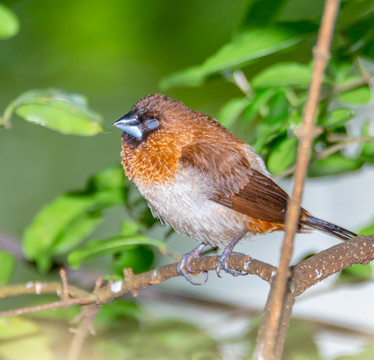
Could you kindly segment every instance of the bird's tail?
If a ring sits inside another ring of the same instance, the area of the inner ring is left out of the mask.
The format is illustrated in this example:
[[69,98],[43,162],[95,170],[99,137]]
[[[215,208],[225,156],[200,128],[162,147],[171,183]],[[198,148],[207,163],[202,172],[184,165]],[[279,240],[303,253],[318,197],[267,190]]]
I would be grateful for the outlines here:
[[357,236],[357,234],[338,226],[320,219],[314,217],[310,215],[306,215],[306,220],[302,222],[308,227],[319,230],[327,234],[338,238],[342,240],[348,240],[353,238]]

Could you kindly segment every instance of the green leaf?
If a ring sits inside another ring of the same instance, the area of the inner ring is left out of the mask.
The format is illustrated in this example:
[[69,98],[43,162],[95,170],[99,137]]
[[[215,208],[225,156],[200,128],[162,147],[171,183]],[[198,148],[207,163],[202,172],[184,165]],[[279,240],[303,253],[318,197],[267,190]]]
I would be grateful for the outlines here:
[[286,138],[274,146],[273,149],[268,158],[267,163],[268,170],[274,175],[278,175],[280,174],[290,167],[295,164],[297,153],[298,143],[298,139],[295,137],[291,138]]
[[228,128],[230,128],[238,118],[240,115],[244,110],[249,103],[249,99],[247,98],[236,98],[232,99],[222,106],[217,116],[218,121],[223,125]]
[[352,105],[367,103],[371,100],[371,91],[368,85],[364,85],[357,88],[351,89],[353,90],[346,91],[340,94],[339,94],[338,98],[341,102],[346,103]]
[[[374,141],[370,141],[363,144],[362,150],[360,156],[361,160],[369,162],[374,163]],[[362,126],[362,136],[370,136],[371,134],[371,124],[370,119],[367,123]]]
[[263,26],[273,21],[281,10],[285,5],[288,2],[284,0],[258,0],[250,3],[249,8],[246,13],[245,17],[241,25],[242,30],[244,28],[259,26]]
[[83,242],[97,227],[101,222],[101,211],[112,206],[123,204],[124,200],[124,180],[123,169],[119,167],[105,169],[97,174],[88,181],[87,187],[84,191],[68,194],[57,198],[40,210],[24,233],[23,240],[23,250],[27,259],[36,261],[38,267],[41,272],[45,272],[49,270],[54,256],[64,253]]
[[[49,270],[51,263],[51,258],[55,253],[54,245],[58,244],[58,248],[64,248],[62,239],[65,235],[69,242],[70,246],[73,238],[76,242],[78,233],[87,233],[87,223],[81,227],[73,223],[94,206],[94,201],[91,197],[81,196],[66,195],[58,198],[43,208],[37,215],[24,233],[22,245],[24,254],[27,259],[36,261],[39,269],[42,272]],[[71,235],[69,233],[69,227],[73,226]]]
[[59,90],[51,89],[45,90],[33,90],[25,93],[18,97],[8,108],[6,112],[10,113],[9,108],[26,121],[40,125],[64,134],[86,136],[91,136],[105,131],[101,123],[101,116],[88,108],[86,99],[80,95],[68,93]]
[[0,3],[0,39],[3,39],[11,37],[17,34],[19,30],[20,25],[17,17],[13,11],[12,11],[4,5]]
[[257,91],[255,96],[252,100],[249,105],[245,110],[243,116],[243,123],[251,123],[258,115],[268,111],[268,103],[276,93],[276,89],[269,88]]
[[312,23],[299,22],[301,23],[282,23],[266,26],[268,27],[249,28],[237,34],[230,43],[225,45],[209,58],[201,65],[188,68],[180,72],[170,75],[162,80],[160,84],[161,88],[165,89],[177,86],[200,86],[208,76],[243,67],[263,57],[292,47],[298,44],[306,38],[306,36],[317,29]]
[[82,262],[91,259],[101,256],[113,254],[123,251],[129,246],[138,245],[148,245],[153,246],[157,248],[162,251],[165,247],[165,244],[158,241],[142,235],[138,235],[126,236],[118,235],[105,239],[101,240],[97,240],[89,242],[85,247],[74,251],[69,254],[68,259],[69,264],[73,268],[78,268]]
[[15,266],[15,261],[13,256],[9,253],[4,251],[0,251],[0,262],[1,266],[0,277],[0,285],[6,285],[9,281],[13,273]]
[[356,264],[348,268],[342,270],[338,279],[337,278],[337,283],[342,284],[351,284],[360,283],[368,280],[371,279],[372,275],[372,267],[369,265]]
[[304,89],[308,88],[310,82],[311,76],[311,67],[308,65],[300,64],[298,63],[289,62],[285,63],[278,63],[274,65],[267,68],[252,78],[251,84],[255,88],[278,87],[292,87],[297,88]]
[[361,235],[373,235],[374,233],[374,221],[372,224],[360,230],[359,233]]
[[336,109],[331,112],[327,112],[329,113],[324,117],[319,120],[320,124],[326,128],[335,128],[343,126],[346,122],[352,119],[354,115],[352,110],[351,109],[343,108],[339,108],[341,109]]
[[123,328],[125,320],[127,323],[129,319],[137,319],[140,314],[140,310],[139,306],[136,302],[122,298],[120,300],[116,300],[109,302],[111,303],[104,304],[100,307],[100,311],[97,315],[95,319],[95,328],[96,324],[101,328],[113,329],[117,326]]
[[362,160],[358,159],[344,157],[341,153],[336,153],[324,158],[315,161],[310,164],[308,171],[309,176],[326,176],[335,175],[352,171],[359,169],[363,164]]
[[47,336],[42,332],[42,328],[35,322],[17,317],[11,317],[13,318],[0,319],[0,355],[1,359],[12,360],[27,359],[50,360],[54,358],[51,349],[48,347],[51,345]]
[[211,338],[207,332],[191,324],[174,321],[165,321],[151,324],[150,322],[142,324],[141,331],[133,331],[126,333],[117,331],[115,335],[105,339],[99,339],[95,343],[95,353],[100,357],[115,359],[141,359],[164,360],[168,359],[179,360],[223,360],[218,351],[218,344]]
[[135,274],[138,274],[149,270],[154,262],[154,252],[147,246],[136,246],[132,247],[126,247],[126,249],[115,256],[114,261],[112,265],[113,271],[117,274],[122,275],[123,269],[127,268],[131,268]]

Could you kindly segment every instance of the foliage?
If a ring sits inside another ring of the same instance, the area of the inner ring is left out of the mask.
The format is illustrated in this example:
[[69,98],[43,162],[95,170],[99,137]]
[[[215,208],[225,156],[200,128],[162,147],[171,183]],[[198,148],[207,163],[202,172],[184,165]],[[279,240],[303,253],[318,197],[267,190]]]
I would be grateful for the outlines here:
[[[231,39],[200,64],[171,74],[161,80],[160,89],[191,86],[200,87],[210,83],[229,83],[240,89],[223,103],[217,115],[218,120],[255,148],[263,157],[272,175],[281,175],[293,168],[296,158],[298,141],[297,134],[301,121],[311,74],[311,47],[315,42],[319,19],[305,17],[289,19],[284,11],[288,1],[268,0],[252,1]],[[66,265],[78,269],[105,257],[108,261],[107,277],[121,276],[123,268],[132,268],[135,273],[149,270],[155,260],[155,250],[165,255],[165,242],[155,239],[155,233],[165,241],[169,234],[161,235],[155,219],[130,182],[125,179],[122,168],[118,166],[103,169],[89,179],[84,189],[59,196],[41,209],[24,232],[22,246],[24,257],[45,277],[54,267]],[[330,176],[358,170],[366,164],[374,163],[374,142],[363,142],[353,156],[342,147],[329,151],[353,136],[350,130],[358,111],[373,99],[369,80],[374,74],[374,32],[371,25],[374,21],[374,8],[371,0],[343,2],[339,17],[333,47],[333,54],[324,79],[321,103],[318,110],[318,121],[321,131],[314,141],[309,176]],[[206,332],[194,326],[170,321],[140,326],[141,313],[135,303],[122,301],[106,305],[97,318],[102,337],[93,344],[95,351],[112,359],[150,358],[155,359],[219,359],[218,345]],[[6,107],[0,121],[0,126],[9,127],[15,116],[65,135],[91,136],[106,132],[99,114],[89,108],[85,97],[56,89],[35,89],[22,94]],[[42,359],[51,359],[50,342],[44,325],[36,319],[13,318],[0,323],[0,339],[8,342],[0,351],[0,356],[5,359],[25,358],[34,351]],[[320,359],[314,339],[314,327],[306,323],[293,323],[285,352],[288,359]],[[10,38],[19,31],[19,22],[11,10],[0,4],[0,39]],[[337,281],[338,285],[367,281],[372,275],[370,266],[357,265],[343,271]],[[15,260],[10,253],[0,252],[1,273],[0,284],[7,284],[15,268]],[[108,232],[105,227],[108,221],[107,213],[119,211],[122,219],[111,226]],[[361,125],[361,136],[374,136],[372,119]],[[361,232],[366,234],[373,233],[374,222]],[[372,347],[362,354],[372,353]],[[147,347],[141,346],[145,341],[149,342]],[[113,328],[118,332],[113,337]],[[28,337],[32,333],[32,342]]]

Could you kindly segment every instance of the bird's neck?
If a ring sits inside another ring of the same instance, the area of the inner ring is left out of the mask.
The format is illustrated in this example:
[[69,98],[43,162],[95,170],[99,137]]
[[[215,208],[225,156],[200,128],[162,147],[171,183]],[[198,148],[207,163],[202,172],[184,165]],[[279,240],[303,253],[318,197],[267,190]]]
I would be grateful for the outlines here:
[[181,147],[171,139],[165,140],[161,142],[156,140],[148,139],[148,141],[139,145],[135,148],[122,140],[122,163],[126,176],[137,185],[158,184],[163,184],[173,182],[175,173],[178,165],[178,161],[181,156]]

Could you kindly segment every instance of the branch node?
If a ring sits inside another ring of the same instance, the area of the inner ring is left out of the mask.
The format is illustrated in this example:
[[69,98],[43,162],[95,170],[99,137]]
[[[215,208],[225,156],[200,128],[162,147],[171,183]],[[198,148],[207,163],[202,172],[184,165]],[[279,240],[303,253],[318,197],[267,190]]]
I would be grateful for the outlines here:
[[318,57],[318,59],[326,60],[326,61],[330,59],[331,57],[330,53],[331,52],[320,49],[318,46],[314,46],[316,47],[313,47],[312,51],[315,61]]
[[68,281],[66,271],[63,267],[59,271],[60,279],[61,277],[62,287],[62,292],[61,296],[60,296],[62,300],[66,300],[70,297]]

